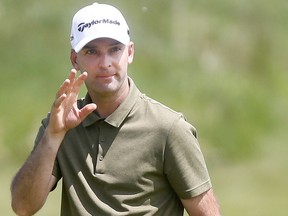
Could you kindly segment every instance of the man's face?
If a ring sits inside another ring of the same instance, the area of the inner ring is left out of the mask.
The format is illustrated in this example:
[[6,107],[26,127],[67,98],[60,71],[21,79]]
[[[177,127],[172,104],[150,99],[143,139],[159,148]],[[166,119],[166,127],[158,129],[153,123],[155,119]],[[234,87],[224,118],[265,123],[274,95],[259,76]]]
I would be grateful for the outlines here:
[[74,67],[82,72],[86,71],[89,74],[85,82],[90,95],[93,97],[93,95],[98,96],[96,95],[108,96],[112,94],[121,94],[121,90],[122,90],[126,87],[122,86],[127,84],[127,74],[128,64],[132,63],[133,59],[134,49],[134,45],[131,41],[129,45],[125,45],[115,40],[107,38],[100,38],[92,41],[87,44],[76,54],[73,50],[71,53],[71,60]]

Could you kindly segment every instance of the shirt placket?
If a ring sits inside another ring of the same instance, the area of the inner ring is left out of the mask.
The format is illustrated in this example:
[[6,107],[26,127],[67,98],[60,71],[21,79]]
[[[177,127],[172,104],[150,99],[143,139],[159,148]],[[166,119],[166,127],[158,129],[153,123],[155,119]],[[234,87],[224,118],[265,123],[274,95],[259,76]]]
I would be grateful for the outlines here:
[[103,122],[100,122],[99,126],[98,127],[98,145],[96,160],[95,171],[96,174],[103,174],[105,170],[104,163],[104,158],[105,154],[103,148],[103,147],[105,144],[105,140],[103,128]]

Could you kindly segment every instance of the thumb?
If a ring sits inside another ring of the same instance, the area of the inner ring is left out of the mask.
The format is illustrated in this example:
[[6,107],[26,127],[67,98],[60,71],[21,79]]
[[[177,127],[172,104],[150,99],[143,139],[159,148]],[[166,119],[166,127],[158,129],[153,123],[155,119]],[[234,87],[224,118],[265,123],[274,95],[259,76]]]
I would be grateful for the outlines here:
[[97,106],[96,104],[93,103],[85,105],[81,110],[80,109],[79,116],[81,120],[82,121],[91,113],[95,110],[96,110]]

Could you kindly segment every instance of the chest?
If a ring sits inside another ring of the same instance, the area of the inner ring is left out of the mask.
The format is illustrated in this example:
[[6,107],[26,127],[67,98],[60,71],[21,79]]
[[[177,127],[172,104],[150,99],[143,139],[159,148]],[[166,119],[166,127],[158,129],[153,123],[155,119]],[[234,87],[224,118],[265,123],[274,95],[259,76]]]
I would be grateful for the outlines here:
[[108,179],[109,183],[118,183],[125,182],[136,183],[144,180],[155,181],[155,178],[163,178],[163,168],[165,143],[166,137],[161,131],[149,126],[146,124],[126,124],[117,128],[103,122],[87,128],[80,127],[70,132],[65,139],[61,147],[58,158],[61,167],[65,167],[65,171],[62,171],[62,174],[65,178],[65,172],[67,169],[67,175],[76,174],[80,172],[85,176],[93,178]]

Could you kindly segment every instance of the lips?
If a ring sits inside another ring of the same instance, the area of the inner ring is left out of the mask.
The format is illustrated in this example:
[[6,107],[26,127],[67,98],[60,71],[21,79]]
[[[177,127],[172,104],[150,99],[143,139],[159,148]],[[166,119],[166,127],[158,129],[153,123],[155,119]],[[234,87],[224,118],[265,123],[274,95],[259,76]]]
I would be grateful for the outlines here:
[[113,75],[109,74],[110,75],[106,74],[104,75],[98,75],[97,74],[96,79],[106,82],[110,82],[114,77],[114,73]]
[[105,75],[98,75],[95,77],[100,78],[105,78],[103,79],[107,78],[110,78],[114,76],[114,74],[111,75],[110,73],[109,75],[107,74]]

